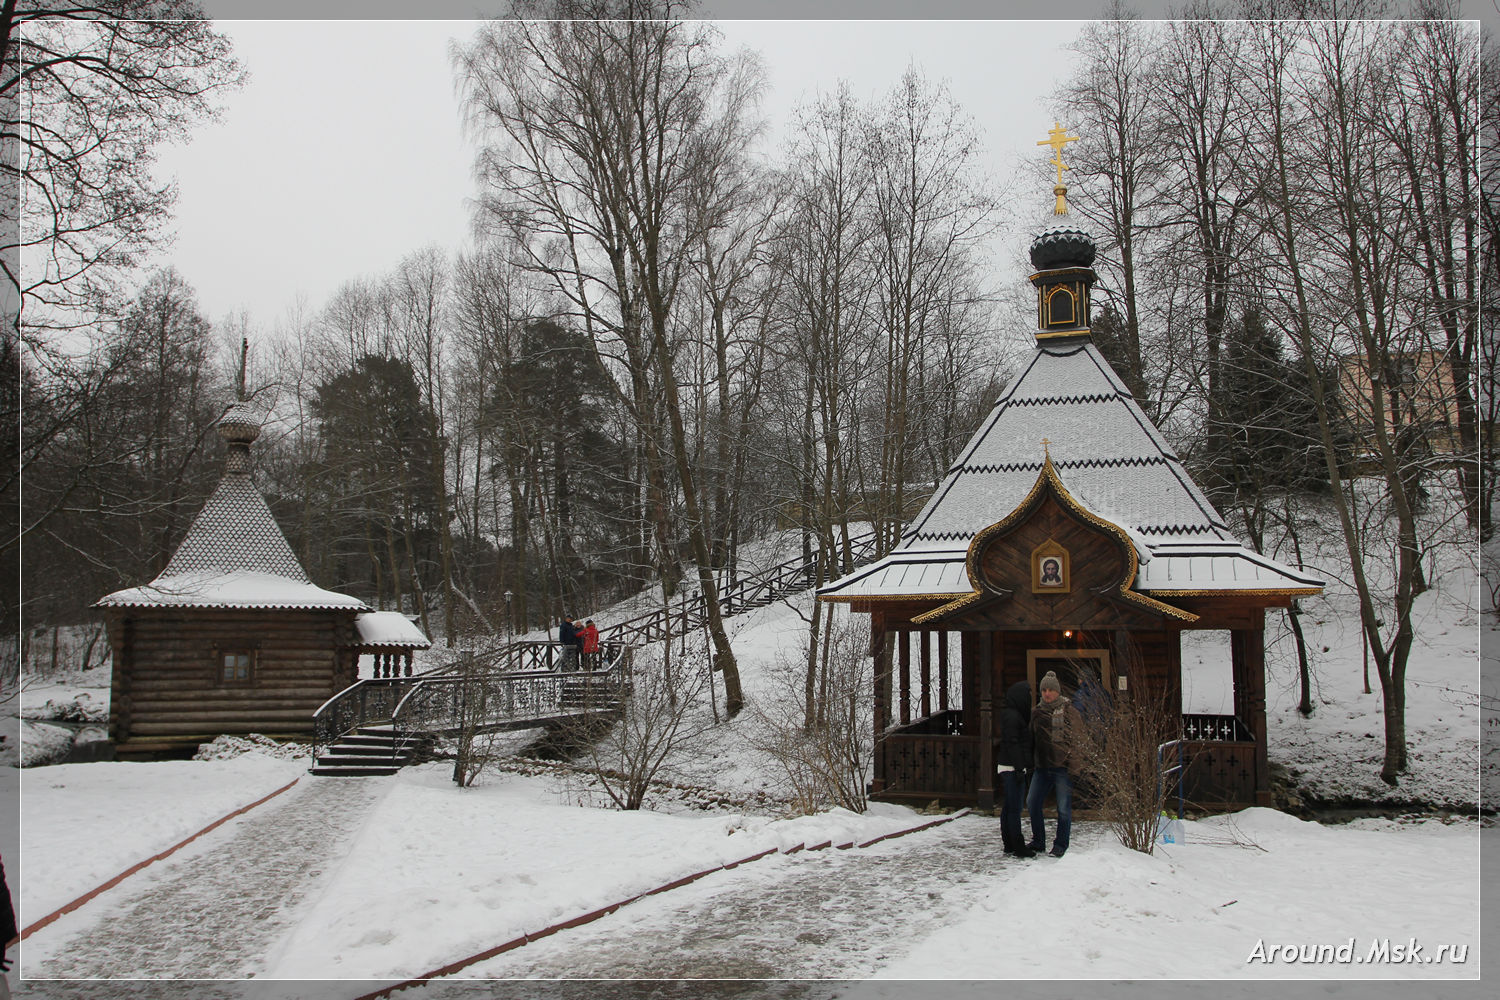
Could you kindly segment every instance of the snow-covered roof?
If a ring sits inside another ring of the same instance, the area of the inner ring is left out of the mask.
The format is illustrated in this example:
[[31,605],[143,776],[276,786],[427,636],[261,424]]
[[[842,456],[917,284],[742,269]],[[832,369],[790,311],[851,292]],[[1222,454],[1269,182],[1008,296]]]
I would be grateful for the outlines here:
[[1037,482],[1048,459],[1074,499],[1096,516],[1122,528],[1136,549],[1140,564],[1133,590],[1313,592],[1323,586],[1319,580],[1244,548],[1190,476],[1164,436],[1147,418],[1116,373],[1086,336],[1040,340],[1032,359],[1010,385],[955,462],[938,489],[888,556],[823,588],[819,594],[833,600],[956,596],[972,592],[964,565],[970,543],[980,531],[1004,519],[1023,502]]
[[403,614],[389,611],[373,611],[358,615],[355,620],[359,646],[368,647],[381,647],[427,649],[431,647],[431,642],[420,629]]
[[265,501],[251,479],[248,448],[259,432],[258,418],[243,402],[228,407],[217,428],[229,447],[226,470],[218,485],[194,520],[162,573],[147,585],[118,591],[98,600],[96,607],[151,607],[345,609],[368,610],[362,600],[314,586],[297,559]]
[[245,571],[271,574],[302,583],[310,581],[248,473],[226,473],[193,522],[163,573],[164,577],[211,571]]
[[170,607],[327,610],[344,609],[362,611],[368,609],[362,600],[322,589],[304,579],[300,581],[270,573],[246,571],[223,572],[215,569],[178,574],[164,573],[147,585],[117,591],[99,600],[95,607]]

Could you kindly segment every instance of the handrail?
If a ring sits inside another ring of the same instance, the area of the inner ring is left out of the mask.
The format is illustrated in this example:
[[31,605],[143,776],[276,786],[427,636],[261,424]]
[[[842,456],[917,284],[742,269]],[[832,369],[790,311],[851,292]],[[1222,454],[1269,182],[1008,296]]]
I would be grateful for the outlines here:
[[[459,661],[453,660],[412,676],[384,678],[363,678],[326,700],[314,713],[312,750],[315,760],[321,747],[333,743],[374,720],[392,719],[401,702],[424,682],[444,680],[457,674]],[[486,671],[489,676],[539,677],[560,675],[561,643],[542,641],[512,642],[497,652],[506,663],[529,662],[530,668]],[[601,657],[612,667],[624,660],[629,647],[618,642],[601,643]],[[605,671],[581,671],[596,676]]]
[[[718,594],[721,613],[727,617],[772,601],[783,595],[812,585],[816,580],[816,559],[822,552],[821,547],[810,556],[802,555],[732,581]],[[640,643],[658,641],[701,627],[707,620],[707,603],[701,591],[681,594],[675,606],[669,605],[600,629],[601,636],[617,640],[630,639]],[[850,554],[855,567],[873,558],[877,549],[877,537],[875,531],[866,531],[850,537]],[[677,628],[669,633],[668,622],[677,621]]]
[[463,712],[472,706],[464,699],[476,696],[479,700],[477,723],[484,725],[506,722],[547,719],[575,713],[566,701],[583,693],[587,712],[593,695],[602,689],[611,708],[618,704],[630,659],[628,647],[616,646],[614,658],[601,670],[558,671],[540,670],[429,675],[407,692],[391,713],[393,738],[398,744],[415,732],[452,729],[464,725]]

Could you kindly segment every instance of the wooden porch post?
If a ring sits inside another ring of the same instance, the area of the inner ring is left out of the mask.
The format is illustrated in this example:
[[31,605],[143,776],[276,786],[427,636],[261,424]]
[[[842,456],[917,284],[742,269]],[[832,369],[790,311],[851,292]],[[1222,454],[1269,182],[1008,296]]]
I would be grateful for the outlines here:
[[984,810],[993,810],[995,803],[995,765],[993,739],[993,719],[992,714],[994,659],[994,633],[990,631],[980,632],[979,680],[979,771],[977,793],[977,808]]
[[949,706],[948,689],[949,685],[948,662],[948,632],[938,632],[938,689],[939,711],[947,712]]
[[889,723],[890,681],[890,657],[884,629],[885,616],[882,611],[876,610],[871,613],[871,635],[870,650],[873,666],[872,677],[873,689],[873,742],[871,794],[880,794],[886,786],[885,773],[885,752],[883,735]]
[[921,674],[920,707],[921,715],[924,719],[932,714],[930,641],[933,633],[925,630],[918,633],[920,640],[920,670]]
[[900,694],[899,711],[899,719],[901,726],[911,722],[911,669],[910,630],[901,630],[896,633],[899,639]]
[[1255,805],[1270,806],[1272,802],[1270,793],[1265,698],[1264,633],[1264,610],[1255,613],[1253,627],[1231,630],[1232,673],[1234,688],[1234,709],[1236,717],[1248,727],[1254,742],[1254,781]]

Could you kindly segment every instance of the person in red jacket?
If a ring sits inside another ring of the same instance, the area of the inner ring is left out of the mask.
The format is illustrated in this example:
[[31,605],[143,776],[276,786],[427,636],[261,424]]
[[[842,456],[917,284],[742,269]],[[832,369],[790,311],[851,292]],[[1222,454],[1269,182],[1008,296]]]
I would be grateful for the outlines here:
[[600,647],[599,638],[599,631],[592,619],[588,619],[581,632],[583,661],[586,668],[596,670],[600,667],[599,658]]

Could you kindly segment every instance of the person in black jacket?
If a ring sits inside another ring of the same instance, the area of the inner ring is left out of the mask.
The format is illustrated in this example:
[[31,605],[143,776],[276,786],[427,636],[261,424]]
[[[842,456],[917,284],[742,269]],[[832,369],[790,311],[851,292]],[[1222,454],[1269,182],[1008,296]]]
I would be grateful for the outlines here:
[[561,645],[558,669],[564,671],[576,669],[580,641],[577,623],[564,616],[558,627],[558,640]]
[[1003,847],[1006,854],[1024,858],[1034,857],[1036,852],[1028,848],[1022,831],[1021,814],[1030,771],[1033,765],[1033,740],[1031,726],[1031,690],[1027,681],[1019,681],[1007,690],[998,721],[999,732],[997,762],[1003,793],[1001,814]]
[[5,979],[5,975],[11,964],[6,955],[9,943],[18,937],[18,929],[11,896],[5,875],[3,861],[0,861],[0,889],[3,889],[3,900],[0,900],[0,997],[9,997],[10,993]]

